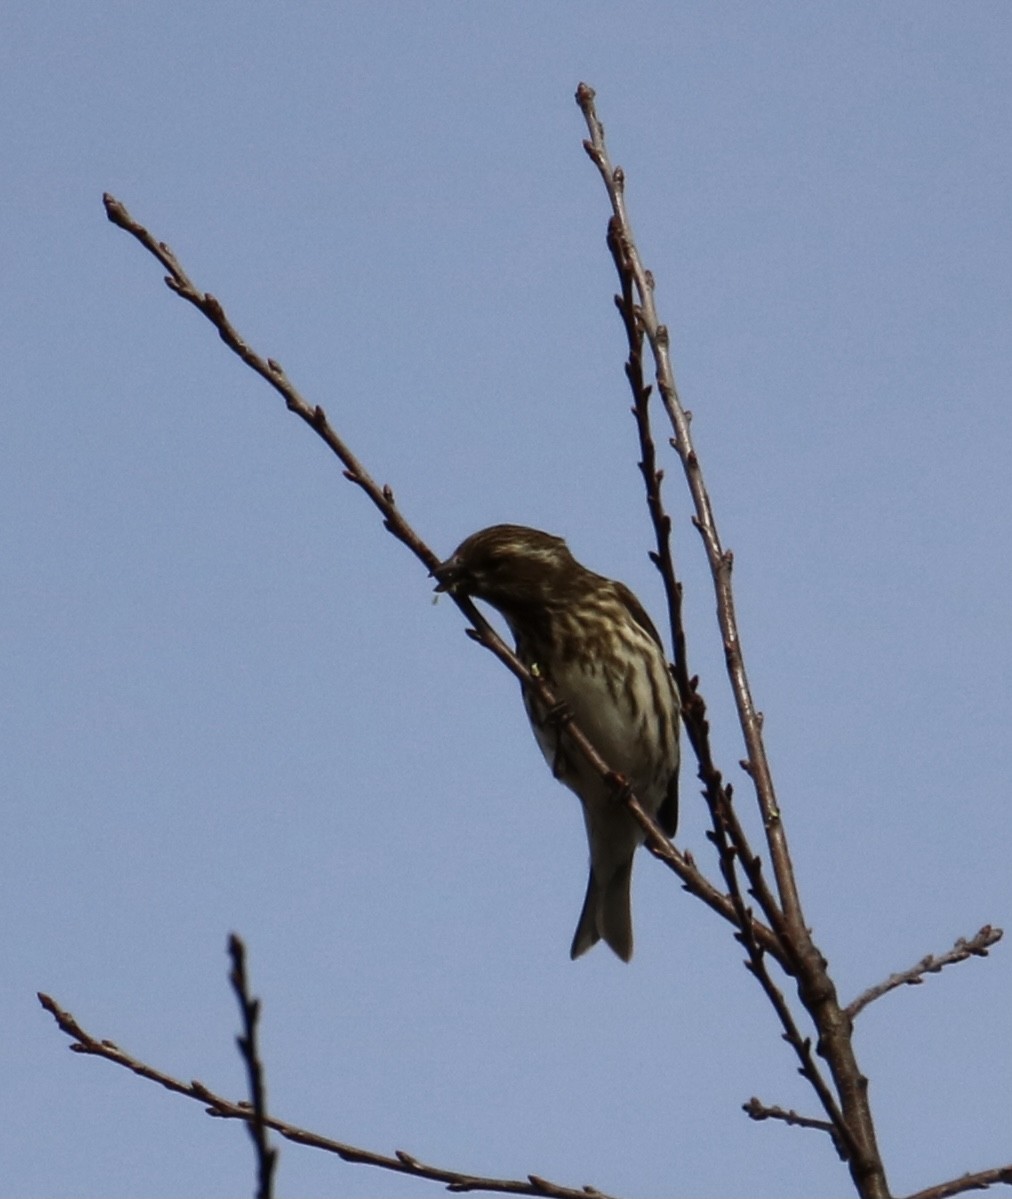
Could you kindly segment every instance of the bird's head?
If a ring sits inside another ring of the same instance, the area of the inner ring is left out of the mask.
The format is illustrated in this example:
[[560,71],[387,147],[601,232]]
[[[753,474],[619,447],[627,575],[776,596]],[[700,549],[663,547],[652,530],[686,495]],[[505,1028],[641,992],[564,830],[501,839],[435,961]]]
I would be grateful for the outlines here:
[[465,595],[484,600],[503,611],[547,603],[556,598],[564,598],[574,578],[582,569],[572,556],[563,539],[533,528],[504,524],[483,529],[466,538],[452,555],[431,572],[437,580],[436,591]]

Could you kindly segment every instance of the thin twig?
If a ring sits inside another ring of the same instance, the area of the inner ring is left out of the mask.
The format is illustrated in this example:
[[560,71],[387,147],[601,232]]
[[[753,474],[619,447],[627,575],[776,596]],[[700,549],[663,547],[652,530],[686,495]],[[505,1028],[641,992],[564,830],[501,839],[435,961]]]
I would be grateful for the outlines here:
[[[682,588],[675,576],[671,541],[672,521],[664,506],[661,490],[663,471],[658,468],[649,412],[650,386],[645,383],[643,365],[643,329],[640,311],[634,302],[635,277],[628,251],[630,242],[622,236],[618,217],[612,216],[608,224],[607,241],[619,279],[621,292],[614,300],[623,321],[629,350],[625,371],[633,396],[633,410],[640,447],[640,469],[644,479],[648,511],[655,531],[656,551],[649,555],[660,573],[667,599],[674,658],[674,675],[681,702],[684,727],[697,760],[698,772],[713,822],[713,839],[718,847],[728,892],[733,900],[737,884],[732,877],[738,862],[744,868],[751,892],[785,949],[783,960],[791,951],[782,913],[763,876],[759,858],[751,848],[731,801],[731,785],[725,785],[712,753],[706,703],[698,687],[698,677],[691,675],[682,612]],[[739,922],[739,931],[747,932],[752,920]]]
[[[109,220],[139,241],[169,273],[164,280],[169,289],[195,307],[213,324],[222,340],[281,396],[288,409],[309,425],[343,463],[345,478],[361,488],[382,514],[384,527],[409,548],[430,573],[440,560],[400,513],[391,487],[378,484],[330,424],[322,407],[307,404],[275,359],[264,357],[251,348],[231,323],[218,299],[196,288],[172,251],[132,217],[123,204],[107,193],[102,197]],[[654,820],[596,750],[574,721],[566,727],[569,739],[603,778],[614,783],[645,833],[647,848],[676,874],[685,888],[725,919],[735,924],[733,902],[704,876],[690,856],[675,849]],[[530,673],[468,597],[454,593],[452,600],[471,623],[470,636],[493,654],[550,710],[558,704],[543,678]],[[773,932],[764,925],[756,925],[764,950],[782,961],[785,951]]]
[[860,1148],[837,1100],[814,1058],[810,1039],[802,1035],[784,995],[776,985],[766,967],[764,957],[752,939],[743,939],[749,955],[746,966],[758,981],[771,1004],[784,1031],[783,1037],[795,1052],[799,1062],[798,1071],[811,1085],[828,1118],[828,1125],[832,1130],[833,1143],[842,1159],[849,1164],[860,1156]]
[[664,506],[661,491],[663,473],[657,466],[649,412],[650,387],[645,384],[642,362],[643,342],[641,319],[633,300],[635,280],[617,218],[609,220],[608,243],[619,278],[622,293],[614,298],[626,331],[629,353],[625,370],[632,392],[641,455],[640,466],[646,489],[648,510],[654,527],[657,549],[652,558],[663,579],[668,602],[676,660],[675,671],[680,694],[693,696],[684,706],[687,731],[693,745],[713,823],[709,837],[715,843],[724,880],[737,914],[738,938],[749,954],[745,964],[761,984],[780,1020],[784,1037],[799,1056],[800,1070],[814,1088],[830,1120],[818,1123],[830,1132],[843,1159],[858,1152],[838,1104],[813,1057],[810,1040],[803,1037],[784,998],[766,969],[765,954],[754,934],[754,916],[744,901],[739,883],[738,866],[742,864],[751,889],[789,953],[790,942],[781,911],[765,883],[759,861],[748,842],[732,805],[730,786],[725,786],[713,761],[705,703],[694,679],[690,679],[681,607],[681,588],[675,577],[670,542],[672,522]]
[[810,1040],[802,1035],[787,1002],[767,970],[765,954],[754,934],[755,919],[741,892],[738,869],[741,865],[753,895],[789,954],[792,940],[782,913],[763,876],[758,856],[754,853],[734,810],[731,785],[725,785],[713,759],[705,703],[695,678],[690,678],[681,606],[681,588],[676,579],[670,541],[672,522],[664,507],[661,489],[663,473],[657,466],[649,412],[650,387],[644,383],[642,319],[634,300],[635,277],[628,251],[631,243],[623,237],[617,216],[610,218],[607,238],[622,292],[614,300],[624,323],[629,351],[625,372],[633,394],[633,409],[640,446],[640,468],[644,479],[648,509],[655,532],[657,550],[651,556],[662,577],[667,598],[676,660],[674,668],[680,694],[689,698],[683,706],[687,734],[694,749],[713,825],[709,837],[716,846],[722,874],[737,915],[737,938],[748,954],[745,964],[763,988],[780,1021],[784,1038],[798,1055],[800,1073],[809,1080],[830,1120],[822,1124],[831,1131],[837,1150],[846,1161],[860,1152],[844,1119],[840,1107],[813,1056]]
[[641,260],[633,238],[624,196],[625,174],[610,162],[604,138],[604,130],[595,110],[593,89],[582,83],[575,94],[591,135],[583,146],[604,180],[615,218],[615,234],[623,243],[623,252],[635,281],[639,304],[638,315],[656,361],[656,382],[675,434],[674,447],[680,456],[695,509],[694,522],[702,537],[714,580],[718,614],[728,671],[748,752],[750,771],[759,801],[785,915],[792,926],[804,927],[803,917],[764,744],[760,716],[753,702],[742,653],[730,580],[732,556],[721,543],[712,507],[690,434],[690,419],[679,398],[671,362],[668,329],[659,321],[654,300],[654,279]]
[[[445,1184],[448,1190],[456,1192],[482,1191],[537,1196],[547,1199],[609,1199],[594,1187],[573,1188],[559,1185],[531,1173],[524,1179],[506,1179],[467,1174],[426,1164],[408,1153],[397,1150],[392,1156],[377,1153],[328,1138],[266,1115],[263,1124],[290,1141],[332,1153],[349,1162],[368,1165]],[[129,1055],[110,1041],[97,1039],[82,1028],[74,1018],[47,995],[39,993],[38,998],[43,1008],[51,1013],[62,1031],[72,1039],[71,1050],[78,1053],[99,1057],[118,1065],[171,1091],[202,1103],[210,1115],[252,1124],[256,1117],[251,1104],[229,1100],[213,1092],[196,1080],[187,1083],[166,1074]]]
[[245,1123],[255,1148],[258,1171],[257,1199],[271,1199],[273,1191],[273,1180],[277,1162],[277,1150],[271,1146],[267,1133],[268,1120],[264,1074],[258,1051],[257,1032],[260,1008],[259,1001],[251,996],[248,986],[245,963],[245,946],[239,935],[232,933],[229,938],[228,949],[232,964],[229,978],[239,1004],[244,1030],[236,1039],[249,1079],[252,1115]]
[[923,984],[925,975],[940,972],[944,967],[964,961],[972,957],[987,957],[991,947],[1003,938],[1003,930],[985,924],[971,939],[958,938],[953,948],[938,956],[928,954],[907,970],[890,975],[886,980],[864,991],[845,1008],[846,1015],[853,1019],[868,1005],[891,991],[905,985],[910,986]]
[[277,361],[258,354],[243,338],[231,323],[219,301],[211,294],[200,291],[191,280],[167,244],[156,239],[145,227],[135,220],[120,201],[106,192],[103,201],[108,219],[138,240],[161,264],[169,273],[164,280],[169,289],[196,308],[211,322],[224,342],[243,362],[264,379],[283,399],[288,409],[310,426],[342,462],[346,478],[364,491],[380,511],[386,529],[410,549],[430,572],[441,560],[421,539],[399,513],[392,489],[387,484],[380,487],[330,425],[322,407],[310,405],[294,387]]
[[770,1119],[778,1120],[790,1125],[825,1132],[834,1140],[840,1157],[846,1161],[846,1153],[837,1141],[837,1130],[831,1122],[804,1116],[793,1110],[785,1109],[778,1106],[766,1106],[757,1097],[753,1097],[741,1107],[754,1120],[758,1122]]
[[641,455],[639,466],[645,484],[648,512],[655,531],[656,550],[650,556],[661,576],[666,595],[670,621],[671,638],[677,673],[680,668],[685,673],[685,637],[681,614],[682,589],[675,576],[673,553],[671,548],[672,520],[665,507],[662,496],[663,470],[657,466],[657,455],[649,418],[649,404],[652,388],[645,382],[643,364],[643,331],[634,298],[634,281],[616,217],[612,217],[608,222],[607,243],[618,275],[621,293],[613,298],[623,322],[629,351],[624,370],[633,395],[632,412],[636,423]]
[[867,1095],[867,1081],[858,1066],[853,1047],[851,1023],[842,1010],[824,960],[805,924],[788,845],[762,735],[762,719],[754,703],[744,663],[731,584],[732,554],[723,547],[691,435],[689,416],[679,398],[671,361],[668,329],[659,321],[655,304],[653,277],[643,264],[635,243],[625,201],[625,173],[611,163],[594,103],[594,90],[582,82],[575,93],[590,135],[583,146],[600,173],[612,206],[615,236],[622,244],[622,253],[634,280],[640,321],[654,357],[656,383],[675,435],[671,444],[680,457],[695,510],[694,521],[703,541],[712,576],[727,670],[747,750],[743,766],[753,782],[769,850],[800,997],[819,1031],[818,1050],[828,1063],[840,1101],[849,1152],[847,1164],[857,1191],[865,1199],[888,1199],[889,1191]]
[[1003,1166],[962,1175],[958,1178],[925,1189],[910,1195],[906,1199],[945,1199],[971,1191],[980,1191],[999,1184],[1012,1186],[1012,1163]]

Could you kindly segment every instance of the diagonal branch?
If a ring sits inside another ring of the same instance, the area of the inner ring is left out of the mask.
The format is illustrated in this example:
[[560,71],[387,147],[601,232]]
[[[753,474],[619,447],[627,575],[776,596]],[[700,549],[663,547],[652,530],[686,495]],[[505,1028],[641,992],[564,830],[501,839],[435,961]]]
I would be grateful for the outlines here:
[[713,826],[708,836],[716,847],[724,882],[737,912],[737,937],[748,953],[746,966],[762,987],[781,1024],[784,1037],[799,1059],[799,1070],[813,1088],[830,1120],[817,1123],[830,1130],[836,1147],[845,1161],[861,1153],[827,1082],[814,1057],[810,1040],[803,1036],[786,1001],[770,975],[764,951],[753,933],[754,915],[745,902],[739,882],[739,865],[747,878],[750,890],[790,955],[793,945],[784,916],[762,873],[760,860],[752,849],[732,803],[732,787],[725,784],[713,758],[705,701],[698,688],[698,678],[690,675],[681,604],[682,590],[676,579],[670,542],[672,523],[661,496],[662,470],[658,468],[649,412],[650,386],[645,383],[643,367],[643,323],[634,299],[636,280],[629,252],[630,241],[623,237],[618,217],[609,219],[607,240],[622,290],[614,299],[626,331],[629,353],[625,370],[633,395],[633,411],[641,450],[640,468],[647,492],[647,506],[655,532],[657,550],[651,556],[662,577],[667,597],[675,656],[674,671],[683,706],[685,728],[695,753]]
[[958,938],[953,948],[938,956],[928,954],[913,966],[904,971],[892,974],[887,979],[863,992],[846,1007],[845,1012],[852,1020],[869,1004],[893,990],[905,985],[911,986],[923,983],[925,974],[938,973],[946,966],[964,961],[974,956],[987,957],[989,949],[1003,938],[1003,930],[985,924],[971,939]]
[[[776,933],[790,953],[790,939],[781,909],[762,875],[760,860],[751,848],[731,801],[731,785],[725,785],[712,753],[706,703],[699,689],[698,676],[691,675],[682,612],[682,585],[676,580],[671,545],[672,521],[663,504],[661,489],[664,473],[657,465],[649,412],[650,386],[645,383],[643,365],[643,326],[640,313],[634,301],[635,276],[628,250],[630,243],[623,235],[617,216],[609,219],[607,241],[619,278],[622,293],[614,298],[626,332],[629,352],[625,370],[633,395],[635,419],[641,454],[640,469],[644,479],[648,510],[654,527],[657,550],[650,555],[662,578],[668,603],[674,659],[674,674],[682,704],[683,723],[698,763],[698,773],[714,825],[711,836],[717,845],[729,894],[734,897],[737,885],[733,878],[737,862],[741,864],[749,881],[749,888]],[[752,922],[740,911],[739,928],[745,933]]]
[[778,1106],[767,1106],[756,1097],[752,1097],[748,1102],[742,1105],[743,1110],[756,1122],[771,1119],[782,1121],[788,1125],[826,1132],[833,1140],[841,1157],[845,1159],[845,1153],[839,1143],[837,1130],[832,1122],[826,1121],[804,1116],[792,1109],[784,1109]]
[[748,752],[749,773],[755,785],[785,915],[792,929],[804,928],[802,911],[763,740],[760,716],[754,705],[744,664],[731,585],[732,556],[723,546],[690,432],[690,418],[679,399],[671,363],[668,328],[660,323],[654,301],[654,279],[643,265],[634,241],[624,198],[625,174],[611,164],[604,139],[604,129],[596,114],[593,89],[582,83],[575,94],[591,135],[583,145],[602,176],[613,208],[615,237],[621,241],[623,255],[636,286],[639,319],[655,359],[657,386],[675,433],[673,446],[680,456],[695,509],[694,522],[701,535],[714,580],[718,614],[728,671]]
[[992,1186],[1002,1184],[1012,1187],[1012,1163],[1003,1166],[966,1174],[956,1179],[930,1187],[910,1195],[906,1199],[950,1199],[954,1196],[971,1191],[985,1190]]
[[322,407],[310,405],[299,393],[276,360],[262,356],[249,346],[232,324],[219,301],[212,294],[202,292],[194,285],[167,244],[158,240],[142,225],[134,220],[123,204],[106,192],[103,201],[108,219],[137,239],[161,264],[168,272],[164,283],[178,296],[191,304],[209,320],[227,346],[251,369],[262,377],[283,399],[288,409],[310,426],[343,463],[345,477],[364,491],[381,513],[387,530],[410,549],[430,572],[441,560],[418,536],[399,512],[392,489],[387,485],[379,486],[351,450],[330,425]]
[[[467,1174],[426,1164],[398,1149],[393,1156],[377,1153],[328,1138],[264,1114],[264,1124],[291,1142],[323,1150],[351,1163],[370,1165],[398,1173],[443,1183],[452,1192],[480,1191],[535,1196],[545,1199],[609,1199],[593,1187],[572,1188],[556,1184],[534,1175],[514,1180]],[[257,1118],[251,1104],[229,1100],[212,1092],[199,1081],[183,1082],[136,1059],[110,1041],[97,1039],[82,1028],[74,1018],[47,995],[39,993],[38,998],[43,1008],[51,1013],[62,1031],[72,1039],[71,1051],[103,1058],[171,1091],[202,1103],[210,1116],[240,1120],[251,1126]]]
[[[309,425],[343,463],[345,478],[361,488],[382,514],[384,527],[406,546],[430,572],[441,560],[414,530],[398,509],[393,492],[388,485],[380,486],[330,424],[322,407],[308,404],[276,361],[258,354],[231,323],[218,299],[197,289],[170,248],[135,220],[121,202],[107,193],[102,197],[109,220],[139,241],[168,272],[165,281],[170,290],[195,307],[213,324],[222,340],[281,396],[288,409]],[[677,850],[575,723],[567,725],[568,736],[595,770],[620,790],[633,815],[644,830],[648,850],[678,876],[684,888],[737,928],[736,914],[733,902],[703,875],[690,855]],[[529,672],[473,603],[466,596],[454,595],[451,599],[470,622],[472,638],[496,656],[549,710],[558,704],[544,679]],[[784,946],[770,927],[756,923],[756,934],[764,950],[787,967]]]
[[[848,1168],[861,1199],[887,1199],[889,1191],[867,1094],[867,1080],[860,1071],[853,1048],[851,1020],[843,1012],[825,960],[812,939],[804,919],[786,837],[762,735],[762,719],[754,704],[744,663],[731,584],[732,554],[723,547],[690,430],[690,419],[678,395],[671,359],[668,329],[659,320],[654,300],[654,279],[639,257],[626,208],[624,171],[612,165],[594,103],[594,90],[581,82],[575,95],[590,134],[583,147],[600,172],[612,207],[614,234],[635,284],[637,316],[652,350],[657,386],[675,434],[672,444],[680,458],[695,510],[694,521],[704,545],[711,572],[728,675],[748,754],[743,765],[753,782],[773,866],[792,964],[797,975],[799,995],[819,1031],[818,1049],[829,1065],[842,1109],[841,1139],[848,1149]],[[825,1096],[816,1088],[831,1121],[835,1115]]]

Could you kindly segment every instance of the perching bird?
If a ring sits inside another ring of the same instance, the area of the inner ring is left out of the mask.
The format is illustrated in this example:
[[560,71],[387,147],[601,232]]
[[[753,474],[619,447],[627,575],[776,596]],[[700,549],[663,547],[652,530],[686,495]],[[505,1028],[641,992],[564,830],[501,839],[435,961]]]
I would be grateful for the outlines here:
[[[678,813],[679,703],[677,692],[657,630],[632,592],[621,583],[600,576],[577,563],[561,538],[523,526],[496,525],[471,535],[432,574],[438,581],[437,589],[486,601],[503,615],[515,639],[517,655],[530,671],[541,677],[611,768],[626,777],[639,801],[669,837],[675,834]],[[569,741],[564,724],[525,690],[524,701],[535,737],[552,771],[581,799],[590,852],[590,873],[586,896],[572,944],[571,957],[576,958],[602,939],[626,962],[633,952],[630,891],[633,856],[645,835],[612,786],[608,784]]]

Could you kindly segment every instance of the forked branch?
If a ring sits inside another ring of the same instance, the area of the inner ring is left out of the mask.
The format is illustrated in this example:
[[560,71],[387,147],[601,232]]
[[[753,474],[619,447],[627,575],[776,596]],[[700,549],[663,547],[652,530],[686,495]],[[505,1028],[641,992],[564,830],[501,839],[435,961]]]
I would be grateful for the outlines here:
[[237,1038],[237,1045],[248,1075],[250,1090],[250,1116],[245,1122],[255,1149],[258,1172],[257,1199],[271,1199],[273,1191],[273,1179],[277,1162],[277,1151],[271,1146],[267,1132],[269,1124],[266,1102],[266,1082],[258,1047],[259,1001],[250,994],[246,971],[246,956],[244,942],[234,933],[229,937],[228,948],[232,964],[229,978],[239,1005],[244,1030]]
[[[572,1188],[553,1183],[534,1174],[522,1179],[484,1177],[442,1168],[424,1163],[410,1154],[399,1150],[390,1155],[378,1153],[332,1139],[264,1114],[263,1124],[291,1142],[331,1153],[350,1163],[362,1164],[441,1183],[452,1192],[485,1192],[537,1196],[543,1199],[609,1199],[593,1187]],[[71,1039],[71,1051],[105,1059],[165,1088],[201,1103],[209,1115],[242,1121],[250,1127],[258,1118],[251,1103],[226,1099],[197,1081],[184,1082],[150,1066],[122,1050],[111,1041],[94,1037],[48,995],[39,993],[38,998],[43,1008],[52,1014],[60,1029]]]
[[583,146],[599,171],[611,202],[614,218],[612,235],[617,241],[636,290],[637,316],[653,353],[657,386],[674,432],[673,447],[679,454],[695,510],[695,524],[701,535],[714,581],[718,615],[728,672],[748,752],[749,775],[753,779],[771,853],[783,910],[792,930],[804,929],[803,916],[762,735],[761,718],[752,700],[737,624],[731,580],[732,555],[722,544],[700,464],[691,438],[690,418],[678,395],[670,353],[669,332],[659,320],[654,299],[654,277],[644,266],[635,242],[625,200],[625,173],[610,162],[602,125],[595,110],[593,89],[582,83],[575,94],[591,135]]
[[[938,959],[929,957],[842,1008],[824,960],[806,926],[762,735],[762,720],[752,698],[736,621],[731,579],[732,555],[722,544],[690,431],[690,416],[679,399],[671,363],[668,332],[657,316],[653,280],[636,249],[626,209],[624,173],[610,163],[591,88],[581,84],[576,96],[591,136],[583,145],[601,173],[613,208],[608,238],[623,290],[618,302],[631,348],[626,370],[633,393],[649,507],[656,534],[655,559],[668,594],[676,668],[688,733],[694,747],[711,813],[725,891],[705,878],[690,855],[676,849],[575,724],[567,726],[572,742],[599,774],[617,787],[643,829],[648,849],[679,877],[683,886],[731,924],[747,952],[747,963],[772,1004],[828,1119],[824,1121],[756,1104],[752,1117],[779,1119],[830,1133],[863,1199],[887,1199],[889,1194],[867,1098],[867,1081],[860,1071],[852,1047],[852,1017],[879,995],[971,955],[984,955],[1001,934],[987,928]],[[689,670],[681,619],[681,589],[675,577],[670,542],[671,521],[664,509],[648,406],[651,391],[641,367],[644,337],[654,360],[653,378],[670,422],[712,576],[727,668],[747,750],[744,767],[755,789],[772,868],[769,882],[749,844],[710,749],[706,705]],[[121,1052],[112,1042],[94,1040],[48,997],[39,997],[80,1052],[104,1057],[156,1083],[204,1103],[211,1115],[243,1120],[253,1132],[261,1165],[261,1195],[268,1194],[273,1158],[265,1136],[269,1127],[288,1139],[334,1152],[343,1158],[442,1182],[452,1191],[483,1190],[554,1197],[599,1195],[592,1188],[563,1188],[532,1175],[525,1180],[490,1179],[428,1166],[406,1153],[378,1155],[285,1124],[268,1115],[255,1046],[256,1004],[247,993],[241,955],[234,962],[234,980],[245,1020],[244,1047],[254,1100],[251,1106],[226,1100],[196,1082],[182,1083]],[[137,239],[164,267],[169,288],[201,312],[232,351],[265,380],[340,459],[346,477],[364,491],[382,515],[384,526],[431,571],[441,560],[416,533],[399,510],[389,485],[379,486],[329,423],[323,408],[306,403],[275,360],[261,356],[239,335],[216,298],[195,287],[168,246],[154,238],[116,199],[105,196],[108,219]],[[499,659],[548,710],[557,704],[543,678],[530,673],[468,598],[456,594],[452,598],[470,623],[469,634]],[[785,999],[765,966],[771,957],[796,981],[799,996],[816,1029],[815,1043],[801,1032]],[[1002,1167],[921,1192],[917,1199],[941,1199],[966,1189],[1008,1180]],[[832,1084],[821,1074],[815,1053],[828,1063]],[[757,919],[745,898],[746,887],[763,919]]]
[[647,507],[654,528],[657,549],[651,556],[662,577],[667,597],[675,657],[674,669],[683,710],[685,728],[693,748],[713,826],[708,836],[715,845],[727,891],[737,912],[737,937],[747,952],[746,965],[764,991],[781,1024],[784,1038],[797,1054],[800,1071],[814,1089],[829,1120],[820,1123],[832,1131],[834,1142],[845,1161],[861,1154],[840,1107],[814,1057],[810,1040],[801,1033],[790,1007],[769,972],[764,951],[754,935],[754,916],[743,895],[740,874],[789,955],[793,949],[791,930],[764,877],[759,858],[750,846],[734,807],[731,786],[725,784],[713,758],[705,702],[695,677],[691,676],[682,613],[682,588],[675,578],[671,539],[672,522],[664,506],[661,488],[664,472],[658,467],[650,417],[651,387],[644,382],[642,313],[635,302],[636,276],[630,253],[631,239],[623,235],[619,218],[613,215],[609,221],[607,243],[617,270],[621,291],[614,299],[624,325],[629,351],[625,372],[633,394],[633,409],[640,446],[640,468],[646,489]]
[[[782,911],[783,939],[791,958],[800,997],[818,1031],[818,1049],[829,1065],[843,1117],[838,1129],[840,1142],[848,1148],[847,1163],[856,1189],[863,1199],[886,1199],[889,1192],[867,1095],[867,1081],[857,1065],[851,1038],[852,1024],[842,1011],[825,961],[805,923],[784,827],[762,735],[762,722],[751,693],[737,624],[731,580],[732,555],[723,547],[690,430],[690,421],[676,388],[667,328],[659,320],[654,298],[654,278],[644,265],[634,239],[626,205],[624,172],[611,163],[591,88],[581,83],[575,95],[590,134],[583,146],[600,173],[613,209],[609,237],[619,248],[614,257],[631,278],[635,289],[636,317],[651,348],[655,366],[654,377],[674,433],[672,444],[679,456],[695,510],[694,522],[701,535],[711,572],[728,675],[747,751],[746,770],[754,786],[775,876],[779,903],[762,909],[774,930],[778,930]],[[829,1119],[835,1122],[837,1101],[809,1075]],[[726,804],[728,820],[732,818],[731,804]],[[763,983],[770,999],[774,992]]]
[[[389,485],[379,485],[331,425],[322,407],[307,403],[274,359],[262,356],[251,347],[232,324],[219,300],[195,286],[172,251],[132,217],[123,204],[107,193],[102,198],[109,220],[135,237],[169,273],[164,280],[169,289],[195,307],[212,323],[224,343],[281,396],[288,409],[308,424],[343,463],[345,477],[363,491],[382,514],[384,527],[409,548],[430,573],[441,560],[417,533],[398,509],[393,492]],[[677,875],[685,888],[726,920],[737,926],[737,916],[732,900],[704,876],[690,856],[676,849],[629,789],[622,782],[574,721],[567,726],[567,736],[601,777],[614,782],[645,833],[647,849]],[[557,706],[556,698],[542,677],[531,674],[468,597],[455,594],[451,599],[468,619],[474,639],[497,657],[548,710]],[[769,926],[756,922],[756,934],[764,950],[786,966],[785,948]]]

